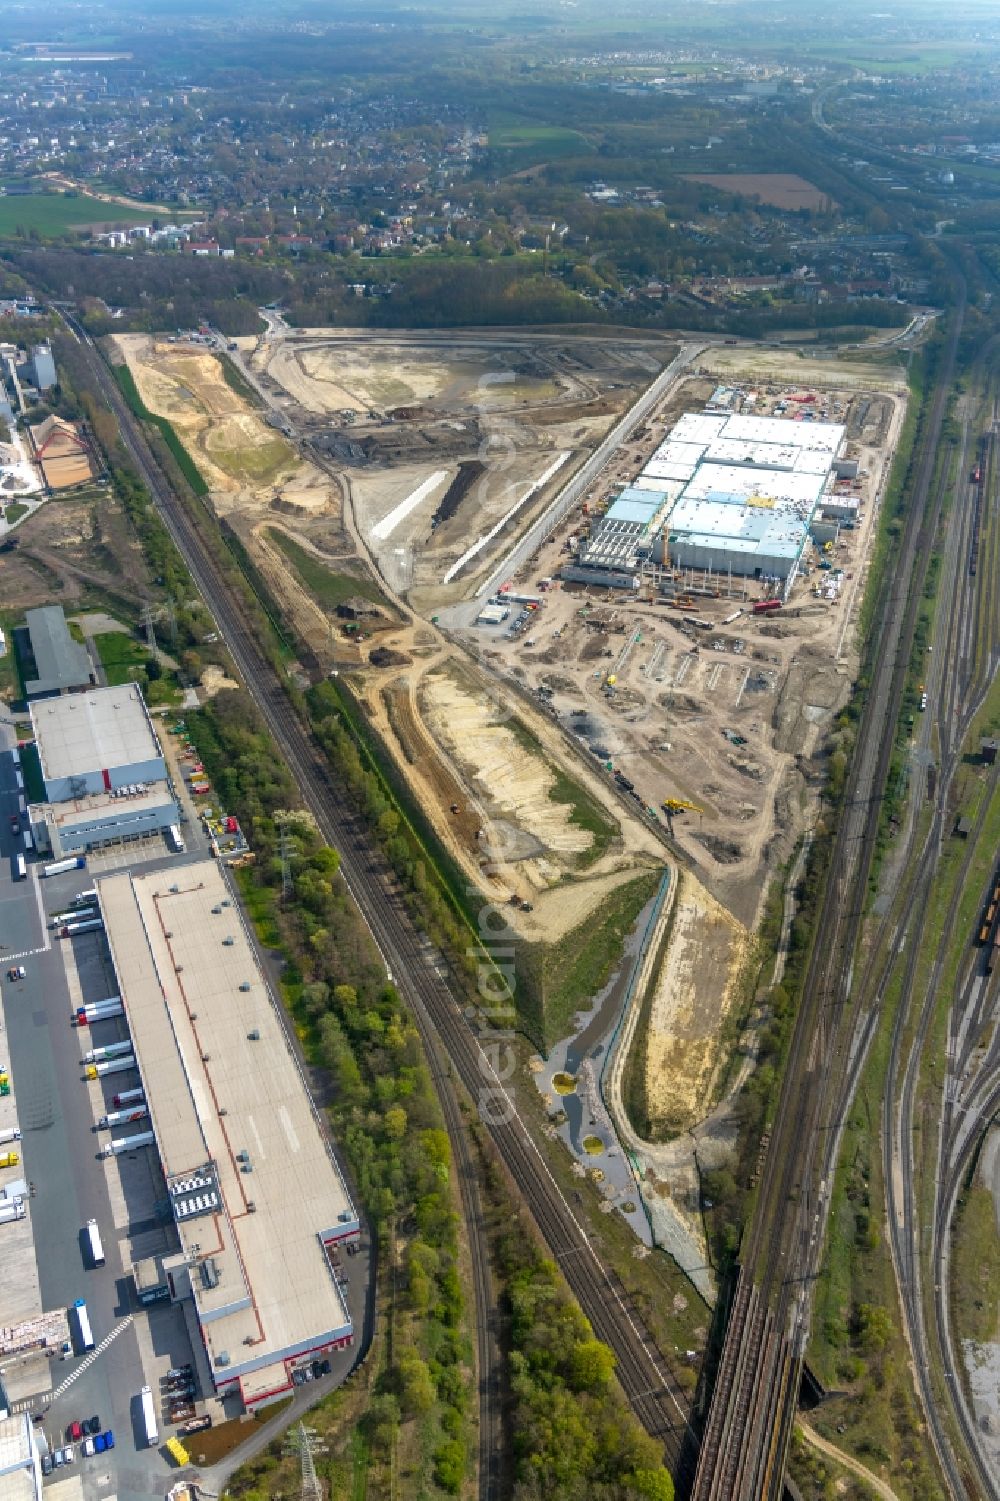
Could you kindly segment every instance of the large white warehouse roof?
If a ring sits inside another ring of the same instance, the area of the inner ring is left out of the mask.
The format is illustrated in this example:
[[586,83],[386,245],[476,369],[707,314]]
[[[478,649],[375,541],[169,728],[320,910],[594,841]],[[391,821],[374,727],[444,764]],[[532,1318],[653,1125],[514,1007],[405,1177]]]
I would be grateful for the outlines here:
[[35,701],[29,706],[44,779],[51,781],[101,769],[111,769],[148,762],[159,758],[161,753],[139,687],[131,683],[116,687],[97,688],[56,698]]

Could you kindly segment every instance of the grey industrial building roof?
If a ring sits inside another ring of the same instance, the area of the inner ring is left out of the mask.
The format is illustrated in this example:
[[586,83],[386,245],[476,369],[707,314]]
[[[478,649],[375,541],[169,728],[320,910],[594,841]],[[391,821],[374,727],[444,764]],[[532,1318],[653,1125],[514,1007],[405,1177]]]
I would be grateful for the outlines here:
[[48,781],[94,771],[144,763],[162,756],[139,686],[131,683],[115,687],[97,688],[55,699],[42,700],[29,706],[43,775]]
[[762,469],[751,466],[702,463],[682,493],[681,500],[710,500],[726,495],[747,499],[753,495],[771,501],[775,509],[811,513],[824,488],[826,475],[787,470]]
[[91,684],[93,669],[86,647],[72,639],[61,605],[52,605],[27,610],[25,618],[38,677],[25,683],[25,691],[29,696],[86,686]]
[[38,1501],[42,1493],[41,1476],[31,1429],[30,1413],[26,1412],[0,1418],[0,1494],[4,1501]]
[[211,1278],[192,1274],[192,1289],[214,1374],[222,1382],[248,1364],[258,1373],[329,1332],[350,1330],[350,1317],[322,1243],[358,1224],[226,878],[217,861],[205,859],[155,872],[118,874],[98,879],[100,904],[157,1143],[171,1194],[215,1201],[187,1218],[177,1215],[178,1232],[189,1263],[212,1262]]
[[794,560],[800,554],[807,532],[806,521],[786,512],[731,503],[680,497],[670,517],[670,540],[718,550]]

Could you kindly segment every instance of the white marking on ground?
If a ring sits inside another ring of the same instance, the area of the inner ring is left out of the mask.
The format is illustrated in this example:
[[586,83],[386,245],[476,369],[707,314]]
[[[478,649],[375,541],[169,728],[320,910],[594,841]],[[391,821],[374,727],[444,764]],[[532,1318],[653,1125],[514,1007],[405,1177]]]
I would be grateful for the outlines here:
[[571,456],[571,451],[564,451],[559,454],[554,461],[489,532],[475,542],[449,569],[444,576],[443,583],[448,584],[457,573],[475,556],[495,538],[517,512],[552,478]]
[[71,1386],[84,1371],[90,1367],[124,1330],[133,1323],[133,1315],[129,1314],[115,1326],[109,1334],[83,1359],[63,1382],[51,1394],[46,1401],[49,1406]]
[[40,928],[42,935],[42,940],[41,950],[35,952],[48,950],[51,946],[51,935],[48,929],[46,915],[44,910],[41,890],[36,867],[32,869],[32,878],[39,917]]
[[294,1128],[291,1117],[286,1107],[281,1106],[278,1113],[290,1150],[294,1153],[298,1153],[301,1149],[301,1145]]
[[387,539],[399,524],[417,508],[448,475],[447,469],[435,472],[389,512],[386,516],[373,527],[371,534],[375,540],[383,541]]

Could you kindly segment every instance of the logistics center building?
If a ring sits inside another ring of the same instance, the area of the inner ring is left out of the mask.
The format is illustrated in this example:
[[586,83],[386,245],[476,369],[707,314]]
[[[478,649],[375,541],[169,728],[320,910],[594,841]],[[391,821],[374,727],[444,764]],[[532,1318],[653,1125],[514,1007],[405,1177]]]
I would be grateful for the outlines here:
[[131,683],[115,687],[93,688],[86,691],[32,702],[29,706],[46,802],[32,805],[29,819],[38,847],[59,858],[106,844],[163,830],[178,822],[177,806],[170,789],[162,750],[138,684]]
[[561,571],[568,581],[616,587],[636,586],[642,565],[648,559],[660,566],[784,582],[786,589],[797,572],[817,509],[833,498],[830,488],[834,471],[839,467],[846,428],[835,423],[706,411],[682,415],[630,486],[593,525],[590,538],[579,548],[576,560]]
[[291,1388],[290,1365],[300,1358],[354,1343],[351,1317],[327,1247],[358,1242],[359,1221],[223,870],[213,859],[156,872],[112,874],[97,880],[101,910],[182,1253],[164,1263],[173,1300],[191,1298],[217,1393],[238,1394],[249,1409]]

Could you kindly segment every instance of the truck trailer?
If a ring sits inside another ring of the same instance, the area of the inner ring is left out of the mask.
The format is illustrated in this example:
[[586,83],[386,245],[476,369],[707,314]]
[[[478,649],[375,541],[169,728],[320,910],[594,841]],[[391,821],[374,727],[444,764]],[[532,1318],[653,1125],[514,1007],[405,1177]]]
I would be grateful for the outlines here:
[[20,1197],[13,1200],[0,1202],[0,1224],[14,1222],[25,1218],[26,1213],[24,1203]]
[[44,877],[52,877],[78,869],[86,868],[86,858],[81,855],[49,864],[43,867],[41,872]]
[[143,1386],[140,1395],[140,1403],[143,1429],[148,1447],[155,1447],[158,1443],[158,1429],[152,1392],[150,1386]]
[[147,1119],[149,1113],[146,1105],[138,1105],[133,1107],[110,1112],[100,1117],[98,1121],[98,1127],[102,1129],[109,1129]]
[[145,1103],[145,1095],[142,1087],[137,1087],[115,1094],[113,1098],[112,1103],[116,1109],[137,1103]]
[[11,1127],[0,1130],[0,1145],[5,1145],[21,1139],[21,1132],[19,1128],[15,1127]]
[[95,903],[84,907],[78,908],[73,907],[67,910],[53,914],[50,920],[50,927],[55,928],[73,922],[87,920],[99,916],[99,911]]
[[88,1065],[85,1070],[85,1077],[90,1080],[116,1073],[135,1069],[136,1065],[134,1055],[130,1053],[126,1056],[113,1058],[94,1064]]
[[153,1131],[145,1131],[131,1136],[118,1139],[109,1143],[100,1155],[107,1157],[112,1157],[122,1155],[130,1151],[154,1145],[155,1137]]
[[98,917],[84,921],[70,922],[61,928],[59,936],[63,938],[70,938],[87,933],[103,929],[104,925],[101,918]]
[[130,1040],[122,1040],[122,1041],[109,1044],[88,1050],[83,1057],[84,1064],[90,1064],[102,1062],[109,1059],[128,1055],[132,1049],[132,1044]]
[[75,1023],[79,1026],[93,1025],[99,1021],[115,1018],[124,1014],[124,1009],[120,997],[111,997],[99,1002],[89,1003],[85,1006],[78,1009],[75,1016]]

